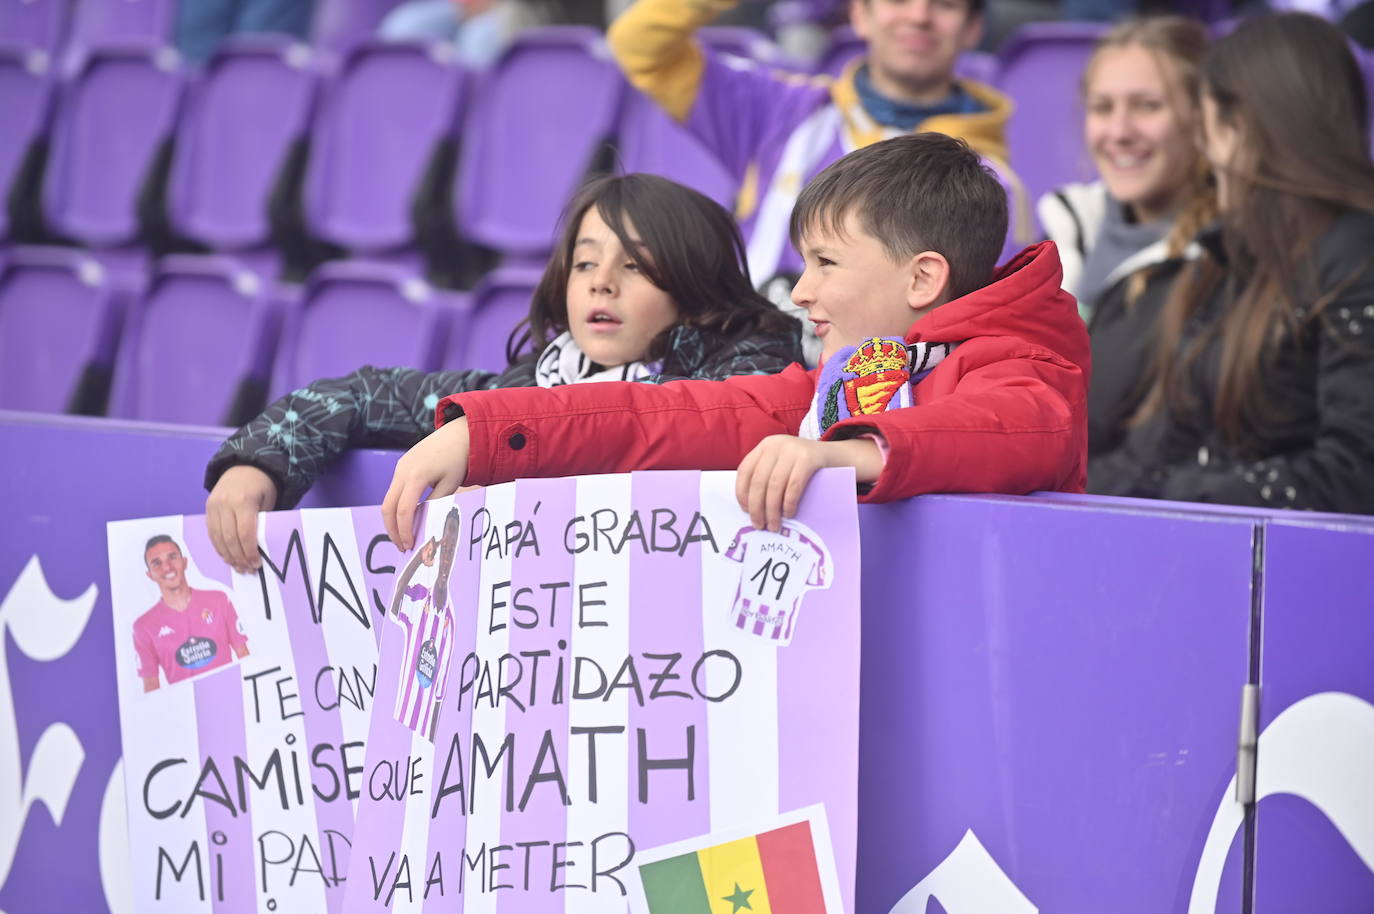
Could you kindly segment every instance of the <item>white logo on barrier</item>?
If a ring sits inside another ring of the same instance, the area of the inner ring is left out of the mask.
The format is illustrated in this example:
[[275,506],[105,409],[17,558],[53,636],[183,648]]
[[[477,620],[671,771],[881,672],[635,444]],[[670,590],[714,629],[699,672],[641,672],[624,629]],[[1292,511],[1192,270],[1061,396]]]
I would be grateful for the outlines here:
[[948,914],[985,914],[990,911],[999,914],[1038,914],[1038,910],[1025,896],[999,866],[972,831],[968,830],[953,851],[923,879],[903,896],[891,909],[890,914],[925,914],[931,897],[936,899]]
[[98,848],[100,879],[109,914],[133,914],[133,894],[128,841],[128,830],[122,758],[115,763],[102,799],[99,824]]
[[48,586],[37,556],[32,556],[0,604],[0,888],[6,884],[29,811],[36,802],[46,806],[56,824],[60,825],[86,754],[75,732],[65,723],[53,723],[42,734],[33,748],[27,772],[23,771],[10,677],[6,659],[5,637],[8,633],[21,653],[32,660],[46,663],[69,653],[84,631],[99,593],[94,584],[74,600],[64,600],[54,595]]
[[[1374,872],[1374,781],[1369,776],[1374,760],[1374,705],[1347,693],[1327,692],[1306,697],[1281,712],[1260,735],[1257,748],[1256,802],[1275,794],[1291,794],[1309,801],[1329,819],[1366,866]],[[1243,822],[1244,807],[1234,800],[1236,780],[1233,776],[1220,803],[1203,848],[1193,886],[1188,914],[1214,914],[1228,850]]]

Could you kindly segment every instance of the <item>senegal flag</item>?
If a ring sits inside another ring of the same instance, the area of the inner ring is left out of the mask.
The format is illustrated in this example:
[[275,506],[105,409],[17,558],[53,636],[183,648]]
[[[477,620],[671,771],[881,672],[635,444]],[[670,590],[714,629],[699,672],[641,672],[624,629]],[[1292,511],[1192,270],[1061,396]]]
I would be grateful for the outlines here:
[[639,874],[650,914],[827,914],[810,821],[801,821],[780,828],[641,865]]

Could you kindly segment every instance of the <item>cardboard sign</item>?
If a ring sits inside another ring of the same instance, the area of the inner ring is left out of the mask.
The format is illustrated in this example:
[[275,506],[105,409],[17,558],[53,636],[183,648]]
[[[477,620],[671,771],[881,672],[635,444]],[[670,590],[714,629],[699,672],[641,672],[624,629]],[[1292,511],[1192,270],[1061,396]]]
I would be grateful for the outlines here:
[[[858,556],[851,476],[828,473],[814,480],[802,512],[776,533],[754,530],[735,502],[733,473],[646,473],[558,480],[527,480],[430,503],[421,538],[438,557],[402,579],[384,634],[345,911],[598,911],[671,911],[651,901],[666,848],[755,842],[730,877],[737,910],[765,911],[787,878],[814,886],[815,907],[779,910],[852,911],[857,788]],[[805,837],[790,831],[808,849],[763,873],[756,836],[777,832],[788,813],[813,808]],[[711,900],[711,911],[732,909],[724,897]]]
[[[384,539],[376,507],[264,514],[260,522],[261,572],[237,576],[212,552],[201,517],[155,518],[109,524],[109,558],[134,895],[139,912],[516,910],[661,911],[662,875],[675,857],[738,861],[700,884],[704,893],[733,880],[711,909],[852,911],[857,820],[859,597],[857,523],[851,474],[827,471],[813,482],[799,516],[775,532],[754,530],[734,500],[734,474],[682,472],[522,481],[426,503],[417,549],[402,556]],[[813,907],[795,908],[786,892],[798,888]]]

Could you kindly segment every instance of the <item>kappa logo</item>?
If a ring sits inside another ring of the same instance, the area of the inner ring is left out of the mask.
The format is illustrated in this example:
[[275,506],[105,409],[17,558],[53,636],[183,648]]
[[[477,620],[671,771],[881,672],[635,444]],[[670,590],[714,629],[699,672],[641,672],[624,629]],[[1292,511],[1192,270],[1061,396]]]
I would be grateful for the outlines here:
[[175,634],[174,630],[170,627],[164,624],[159,630],[156,637],[164,637]]

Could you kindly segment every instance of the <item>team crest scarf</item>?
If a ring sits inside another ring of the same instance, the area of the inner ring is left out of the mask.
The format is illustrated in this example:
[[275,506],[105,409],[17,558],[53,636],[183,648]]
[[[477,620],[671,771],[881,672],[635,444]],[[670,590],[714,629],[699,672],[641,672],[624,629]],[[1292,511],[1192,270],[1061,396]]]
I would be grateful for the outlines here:
[[648,364],[638,361],[611,368],[604,368],[591,360],[579,347],[570,331],[565,331],[547,344],[540,354],[535,367],[535,379],[537,387],[548,388],[574,383],[608,381],[641,381],[662,371],[659,363]]
[[912,388],[952,351],[956,344],[920,342],[908,344],[897,338],[870,338],[857,346],[843,348],[830,357],[822,367],[812,404],[800,427],[799,437],[820,440],[828,429],[840,420],[856,416],[872,415],[912,405]]

